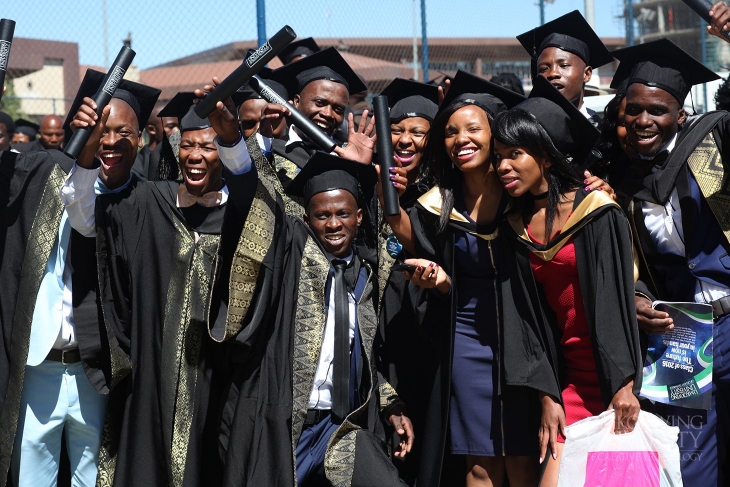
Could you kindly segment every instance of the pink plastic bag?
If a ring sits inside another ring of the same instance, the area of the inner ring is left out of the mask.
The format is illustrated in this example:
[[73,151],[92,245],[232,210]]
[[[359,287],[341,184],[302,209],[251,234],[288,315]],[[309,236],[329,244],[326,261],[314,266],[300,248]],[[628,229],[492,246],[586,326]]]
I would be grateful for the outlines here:
[[566,441],[560,465],[558,487],[679,487],[683,485],[680,469],[680,457],[677,443],[679,428],[669,426],[657,417],[641,410],[634,432],[618,435],[613,433],[615,413],[611,410],[576,423],[566,429]]

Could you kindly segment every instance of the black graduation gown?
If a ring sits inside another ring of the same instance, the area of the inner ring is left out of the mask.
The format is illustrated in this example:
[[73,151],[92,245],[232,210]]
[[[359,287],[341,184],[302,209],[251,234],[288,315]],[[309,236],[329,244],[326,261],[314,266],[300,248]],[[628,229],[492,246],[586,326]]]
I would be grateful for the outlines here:
[[[211,337],[218,341],[230,341],[232,348],[230,356],[233,375],[222,411],[220,450],[225,462],[223,486],[296,486],[294,452],[302,430],[313,379],[318,362],[326,316],[325,289],[330,264],[321,247],[302,220],[286,214],[283,201],[265,179],[260,179],[253,202],[240,200],[239,216],[243,221],[226,223],[239,230],[231,232],[226,228],[219,252],[209,323]],[[325,459],[325,471],[334,486],[394,485],[395,469],[384,456],[384,427],[380,417],[399,402],[394,390],[379,377],[372,351],[377,329],[376,301],[377,287],[374,283],[373,264],[362,260],[370,275],[358,307],[358,325],[362,341],[361,405],[351,413],[333,435]]]
[[[0,324],[0,423],[0,479],[7,478],[17,421],[30,338],[30,328],[38,291],[49,256],[56,238],[64,208],[59,195],[60,188],[74,161],[58,151],[41,151],[21,155],[7,151],[0,156],[0,205],[3,209],[0,230]],[[73,299],[72,304],[79,348],[85,373],[99,394],[108,394],[114,383],[127,372],[128,366],[121,360],[114,361],[115,357],[110,356],[97,299],[96,268],[94,261],[88,262],[88,255],[94,251],[94,239],[86,238],[72,230],[70,245],[70,256],[74,271],[72,278]]]
[[[410,283],[400,271],[391,271],[396,260],[387,253],[387,240],[392,231],[382,215],[382,208],[378,205],[377,211],[380,218],[380,230],[378,234],[379,256],[378,275],[379,287],[382,291],[380,301],[380,341],[376,345],[381,370],[386,379],[394,388],[407,407],[407,413],[413,424],[416,441],[412,450],[404,460],[393,460],[403,480],[412,486],[416,480],[424,432],[429,426],[426,421],[427,404],[436,371],[435,362],[432,358],[438,349],[424,324],[429,296],[434,293]],[[416,200],[428,190],[427,185],[415,183],[407,186],[406,192],[400,198],[400,206],[406,210],[416,205]],[[440,296],[435,296],[436,300],[444,306],[448,303]],[[394,437],[394,443],[399,439]],[[404,259],[411,256],[404,255]]]
[[40,151],[44,151],[48,150],[41,144],[40,138],[37,138],[36,140],[29,142],[15,144],[11,147],[21,153],[23,153]]
[[550,259],[572,235],[574,242],[580,285],[604,407],[608,407],[614,395],[627,378],[634,378],[634,391],[637,395],[641,387],[642,365],[634,297],[634,267],[629,226],[625,216],[619,207],[604,192],[594,192],[587,195],[582,191],[577,191],[573,214],[557,237],[544,246],[532,243],[527,239],[521,214],[513,212],[501,226],[504,262],[502,275],[504,358],[504,376],[507,385],[529,387],[549,394],[560,400],[564,374],[560,348],[561,333],[538,285],[535,281],[530,264],[530,252],[544,252]]
[[[448,430],[454,339],[456,327],[456,295],[454,291],[446,298],[435,292],[429,293],[424,313],[426,317],[421,325],[421,335],[430,346],[427,350],[429,354],[422,359],[422,366],[431,384],[425,384],[420,396],[426,427],[419,439],[421,446],[417,479],[417,486],[462,486],[466,475],[463,457],[451,455],[447,452]],[[416,239],[416,256],[438,263],[451,278],[453,290],[459,278],[455,270],[455,235],[451,228],[457,228],[466,232],[483,235],[490,241],[499,234],[492,225],[475,225],[453,209],[447,229],[439,233],[438,228],[441,205],[440,189],[436,186],[419,198],[414,207],[408,211],[411,223]]]
[[[118,418],[118,448],[113,454],[115,461],[100,469],[100,474],[112,479],[115,486],[156,485],[193,486],[215,484],[219,467],[215,450],[215,429],[206,425],[217,413],[217,377],[214,373],[215,363],[221,352],[219,345],[206,339],[206,321],[210,283],[225,207],[206,208],[198,205],[182,209],[176,208],[176,196],[179,183],[133,181],[129,188],[117,195],[103,195],[97,199],[96,217],[97,233],[97,254],[104,315],[119,342],[121,349],[132,361],[132,373],[120,387],[124,389],[123,410]],[[229,186],[252,177],[224,175]]]

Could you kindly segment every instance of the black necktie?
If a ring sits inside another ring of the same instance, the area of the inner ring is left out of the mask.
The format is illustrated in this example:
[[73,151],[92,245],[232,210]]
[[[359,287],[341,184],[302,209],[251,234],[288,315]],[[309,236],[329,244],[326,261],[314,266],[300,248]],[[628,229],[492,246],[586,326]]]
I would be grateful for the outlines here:
[[347,264],[344,260],[334,259],[332,263],[334,270],[334,283],[335,314],[333,377],[333,402],[332,411],[334,416],[341,422],[349,412],[350,345],[349,332],[350,325],[349,320],[349,304],[347,288],[345,280],[345,269]]

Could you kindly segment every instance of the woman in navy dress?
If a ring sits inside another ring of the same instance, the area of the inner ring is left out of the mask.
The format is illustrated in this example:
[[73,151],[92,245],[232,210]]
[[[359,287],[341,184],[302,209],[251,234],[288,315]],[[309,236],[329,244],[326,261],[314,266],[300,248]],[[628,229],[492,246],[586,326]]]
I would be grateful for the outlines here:
[[[527,390],[500,388],[500,340],[498,227],[506,206],[506,196],[492,166],[491,121],[499,111],[522,100],[520,96],[482,80],[476,81],[468,75],[457,74],[447,97],[433,123],[422,161],[423,177],[436,185],[419,199],[416,207],[388,220],[395,233],[409,252],[421,258],[405,261],[417,266],[411,281],[444,296],[440,312],[434,307],[428,315],[433,341],[439,345],[440,377],[433,389],[442,396],[442,406],[438,413],[432,412],[432,428],[423,435],[424,455],[430,453],[437,469],[419,476],[419,485],[453,485],[466,479],[467,486],[502,486],[507,478],[511,486],[535,486],[538,480],[537,424],[530,425],[530,418],[539,418],[537,400]],[[455,473],[447,467],[441,468],[446,453],[462,461],[467,470]]]

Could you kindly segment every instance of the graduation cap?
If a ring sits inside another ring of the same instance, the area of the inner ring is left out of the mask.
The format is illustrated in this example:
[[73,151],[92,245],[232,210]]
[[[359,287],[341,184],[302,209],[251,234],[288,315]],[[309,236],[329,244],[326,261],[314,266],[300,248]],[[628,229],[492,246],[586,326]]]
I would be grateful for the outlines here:
[[491,116],[495,116],[501,111],[514,106],[525,100],[525,97],[477,76],[462,70],[458,70],[446,95],[439,110],[443,110],[454,102],[463,101],[469,102],[478,106],[489,112]]
[[377,182],[377,175],[374,167],[368,164],[364,164],[320,151],[317,151],[292,181],[286,190],[288,194],[304,198],[305,208],[312,196],[322,192],[341,189],[350,192],[359,201],[360,187],[364,191],[370,190]]
[[[193,101],[197,98],[194,92],[179,92],[158,112],[158,117],[170,117],[177,118],[179,122],[180,133],[190,130],[198,130],[208,128],[211,126],[207,118],[200,118],[193,109],[195,105]],[[246,93],[237,90],[232,96],[235,105],[240,106],[246,98]]]
[[522,80],[514,73],[502,73],[498,75],[491,78],[491,82],[498,85],[510,90],[521,95],[525,95]]
[[390,109],[390,121],[396,123],[406,118],[419,117],[432,121],[438,110],[438,88],[437,86],[400,78],[396,78],[379,94],[387,96]]
[[26,135],[30,137],[31,141],[35,140],[40,127],[38,124],[32,122],[21,118],[22,119],[15,120],[15,132],[20,133]]
[[571,156],[574,161],[582,161],[590,152],[601,134],[580,111],[543,77],[537,77],[534,82],[533,88],[528,99],[513,108],[517,110],[522,110],[533,115],[548,134],[556,148],[565,156]]
[[[123,79],[115,92],[113,98],[120,99],[127,103],[136,114],[139,125],[139,130],[143,129],[153,110],[161,90],[138,83]],[[93,98],[101,83],[105,75],[104,73],[88,68],[84,77],[64,123],[64,129],[66,133],[66,140],[69,140],[71,136],[70,124],[81,106],[85,97]]]
[[663,38],[658,40],[621,49],[613,52],[614,56],[621,61],[617,74],[626,72],[630,69],[630,73],[627,77],[627,86],[636,83],[640,83],[647,86],[660,88],[666,91],[676,98],[682,106],[692,86],[712,81],[720,78],[717,74],[696,60],[669,39]]
[[306,85],[314,81],[324,79],[343,84],[347,87],[349,93],[360,93],[368,88],[341,55],[333,46],[298,61],[278,68],[272,74],[272,78],[282,83],[286,88],[290,95],[299,94]]
[[321,51],[321,49],[314,40],[313,38],[309,37],[291,43],[279,53],[278,57],[284,65],[290,64],[295,57],[307,57]]
[[0,124],[5,125],[8,135],[12,135],[15,131],[15,124],[12,118],[6,113],[0,111]]
[[575,10],[541,26],[517,36],[518,41],[533,58],[537,59],[542,51],[549,47],[556,47],[579,56],[590,67],[597,68],[612,61],[613,57],[598,36],[578,10]]

